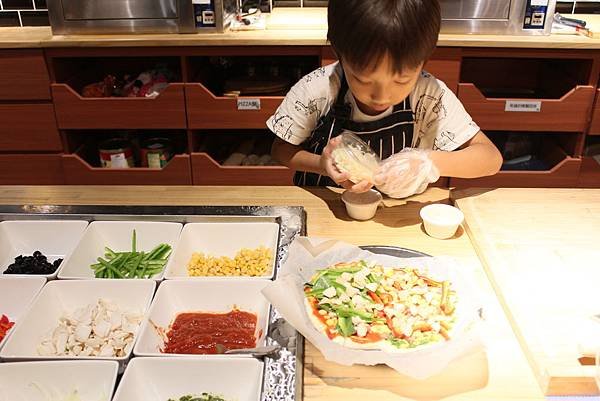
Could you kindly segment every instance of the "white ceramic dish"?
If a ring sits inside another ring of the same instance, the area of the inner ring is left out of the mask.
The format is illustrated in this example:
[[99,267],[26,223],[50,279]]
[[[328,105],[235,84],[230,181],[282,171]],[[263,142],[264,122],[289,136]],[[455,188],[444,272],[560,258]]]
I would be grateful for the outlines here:
[[423,221],[425,230],[429,236],[439,239],[447,239],[454,236],[458,228],[464,219],[464,214],[458,208],[444,204],[433,204],[423,207],[420,211],[420,215]]
[[[18,255],[30,256],[38,250],[45,255],[50,263],[60,258],[65,259],[74,250],[89,222],[86,221],[48,220],[40,221],[24,221],[17,220],[0,222],[0,273],[3,273]],[[50,280],[54,279],[65,264],[64,261],[53,274],[43,275],[35,275]],[[6,276],[32,276],[24,275],[2,274]]]
[[[11,277],[11,275],[0,276],[0,317],[4,314],[13,322],[17,322],[24,314],[27,310],[46,282],[45,278],[36,276],[26,277]],[[14,330],[11,329],[0,343],[0,349]]]
[[[60,317],[77,309],[95,303],[101,298],[109,300],[117,304],[122,311],[135,312],[145,315],[151,302],[156,285],[154,280],[57,280],[46,284],[26,314],[13,326],[13,331],[0,352],[0,359],[7,361],[66,359],[107,359],[119,361],[123,365],[130,356],[131,352],[123,357],[119,357],[43,356],[38,355],[37,348],[45,336],[49,335],[58,325]],[[140,335],[138,331],[133,341]]]
[[[131,251],[133,230],[136,229],[137,249],[148,252],[161,243],[169,244],[173,248],[176,244],[182,229],[182,224],[169,222],[120,221],[94,221],[87,228],[81,240],[69,258],[63,262],[63,267],[58,275],[59,279],[81,279],[86,278],[95,279],[94,272],[89,266],[96,263],[98,257],[104,257],[106,246],[116,252]],[[151,278],[161,281],[165,269]]]
[[[190,277],[187,270],[187,266],[194,252],[199,252],[216,257],[225,256],[233,258],[240,249],[245,248],[253,249],[263,246],[271,249],[273,260],[271,265],[266,274],[260,278],[269,279],[273,277],[276,259],[279,236],[279,224],[272,222],[210,222],[205,223],[191,223],[184,226],[180,239],[168,264],[165,275],[165,279],[195,279],[203,277]],[[219,276],[214,278],[228,279],[232,277]]]
[[346,190],[342,195],[342,200],[345,204],[348,215],[355,220],[368,220],[374,217],[378,208],[382,201],[383,197],[378,191],[372,189],[364,193],[354,193]]
[[229,401],[260,401],[263,370],[263,363],[252,358],[204,359],[199,359],[168,357],[169,358],[136,358],[131,361],[123,377],[117,390],[113,401],[165,401],[169,399],[178,399],[182,396],[189,395],[199,395],[204,392],[222,396]]
[[39,362],[8,363],[0,364],[0,400],[25,401],[71,400],[70,396],[76,391],[80,398],[75,399],[95,401],[109,401],[113,393],[118,371],[118,363],[114,361],[43,361]]
[[[166,281],[161,284],[148,313],[148,318],[143,322],[139,338],[134,348],[134,355],[139,356],[166,356],[175,354],[164,354],[159,350],[163,345],[162,339],[149,319],[156,325],[167,329],[179,313],[186,312],[202,312],[225,313],[229,312],[236,306],[240,310],[257,314],[257,328],[256,332],[257,346],[265,346],[265,338],[267,333],[270,307],[268,302],[260,292],[270,281],[258,279],[247,279],[215,280],[206,279],[201,281],[195,280],[176,280]],[[196,357],[231,357],[231,355],[224,356],[206,355],[186,355],[176,354],[181,356]]]

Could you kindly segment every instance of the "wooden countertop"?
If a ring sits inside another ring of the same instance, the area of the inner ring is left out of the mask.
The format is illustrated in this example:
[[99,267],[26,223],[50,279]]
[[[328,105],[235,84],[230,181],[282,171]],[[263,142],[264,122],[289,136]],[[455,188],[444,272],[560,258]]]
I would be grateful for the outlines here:
[[543,400],[543,394],[488,280],[466,233],[461,231],[452,239],[443,241],[428,237],[422,230],[418,213],[421,207],[432,202],[448,202],[449,191],[433,188],[419,196],[400,201],[385,201],[386,207],[380,210],[374,220],[366,222],[349,221],[337,193],[327,189],[305,189],[294,187],[97,187],[91,186],[27,187],[0,187],[0,204],[45,204],[194,205],[302,205],[307,211],[308,235],[335,238],[359,245],[374,244],[396,245],[418,250],[434,255],[449,255],[458,258],[467,273],[472,274],[480,289],[486,317],[479,328],[488,349],[480,348],[451,364],[444,372],[425,381],[414,381],[386,367],[342,366],[325,361],[321,354],[310,344],[306,344],[304,401],[341,401],[376,400],[380,401],[419,400],[479,400],[484,401]]
[[[326,37],[327,26],[326,19],[326,9],[322,8],[309,9],[276,8],[269,18],[267,25],[268,29],[260,31],[229,32],[223,33],[125,35],[83,35],[53,36],[49,27],[0,28],[0,48],[92,47],[195,46],[232,46],[249,45],[256,46],[289,45],[322,46],[327,44]],[[446,47],[481,47],[514,48],[570,49],[600,49],[600,40],[576,35],[524,36],[494,35],[470,35],[440,34],[437,46]],[[600,27],[600,15],[580,15],[576,17],[589,21],[591,25]]]

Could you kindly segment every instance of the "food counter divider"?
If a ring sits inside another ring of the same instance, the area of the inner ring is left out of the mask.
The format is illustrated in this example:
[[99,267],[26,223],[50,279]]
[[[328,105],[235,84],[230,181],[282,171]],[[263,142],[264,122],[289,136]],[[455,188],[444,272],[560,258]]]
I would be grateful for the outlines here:
[[[265,222],[276,223],[279,227],[279,235],[277,247],[274,279],[287,255],[289,245],[296,235],[306,235],[306,215],[303,207],[291,206],[120,206],[64,206],[46,205],[40,206],[20,205],[0,205],[0,221],[69,221],[78,220],[87,222],[102,221],[136,221],[175,222],[183,224],[192,223],[208,223],[223,222],[248,223]],[[266,340],[267,345],[276,343],[275,337],[285,345],[281,352],[280,358],[276,360],[268,358],[264,359],[264,367],[261,396],[261,401],[283,400],[298,401],[302,400],[304,338],[293,329],[294,335],[282,338],[278,334],[285,331],[281,326],[287,324],[274,308],[270,308],[269,315],[268,334]],[[138,328],[137,338],[142,334]]]

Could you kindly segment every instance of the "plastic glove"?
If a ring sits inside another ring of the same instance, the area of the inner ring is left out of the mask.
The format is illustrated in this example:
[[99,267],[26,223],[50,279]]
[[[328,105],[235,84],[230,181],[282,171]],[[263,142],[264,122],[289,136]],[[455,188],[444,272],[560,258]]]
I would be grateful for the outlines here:
[[405,148],[400,152],[393,155],[383,161],[375,178],[378,190],[393,198],[403,198],[424,192],[429,184],[437,181],[441,177],[438,170],[429,156],[430,150],[425,150],[413,148]]

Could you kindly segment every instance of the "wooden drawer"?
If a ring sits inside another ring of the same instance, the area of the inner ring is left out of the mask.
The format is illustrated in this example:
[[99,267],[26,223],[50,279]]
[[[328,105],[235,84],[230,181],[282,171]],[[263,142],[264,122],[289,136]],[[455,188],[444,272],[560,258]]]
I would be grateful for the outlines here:
[[0,50],[0,100],[48,100],[51,98],[50,93],[50,82],[42,50]]
[[62,157],[62,163],[64,174],[66,184],[81,185],[191,185],[192,181],[191,177],[190,156],[185,154],[175,155],[165,167],[161,169],[141,168],[119,169],[109,169],[97,167],[93,167],[82,157],[77,153],[72,154],[64,154]]
[[564,187],[573,187],[577,186],[581,163],[581,159],[568,156],[561,147],[555,144],[546,144],[542,152],[546,161],[554,167],[549,170],[543,171],[501,171],[497,174],[493,176],[474,179],[468,179],[450,178],[450,187],[464,188],[473,187],[491,188],[498,187],[514,187],[518,188],[529,187],[545,187],[549,188]]
[[[228,129],[232,128],[247,129],[259,129],[266,128],[266,122],[269,117],[274,114],[278,106],[282,103],[283,97],[277,96],[262,97],[258,96],[233,98],[229,97],[222,97],[214,96],[205,86],[200,83],[187,83],[185,88],[188,120],[189,129]],[[260,110],[238,110],[238,100],[260,100]]]
[[67,84],[56,83],[51,85],[58,125],[62,129],[149,129],[186,128],[184,84],[172,83],[159,95],[154,98],[83,98]]
[[193,181],[194,185],[246,185],[269,186],[278,186],[293,185],[293,180],[294,172],[288,168],[283,166],[222,166],[218,163],[207,153],[200,152],[196,153],[192,153],[192,163]]
[[64,183],[61,162],[61,156],[58,154],[0,154],[0,185],[56,185]]
[[589,135],[600,135],[600,88],[596,92],[596,97],[593,109],[591,123],[589,131]]
[[0,151],[62,151],[62,146],[59,134],[56,125],[53,104],[4,104],[0,103],[0,120],[2,123],[0,130]]
[[579,187],[584,188],[600,188],[600,163],[599,163],[591,157],[583,157],[582,162],[579,178]]
[[[458,97],[477,124],[484,130],[552,131],[585,132],[595,92],[593,86],[581,85],[575,87],[559,99],[524,99],[486,98],[482,92],[473,83],[459,83]],[[507,101],[526,102],[541,101],[541,112],[518,112],[506,111]]]

